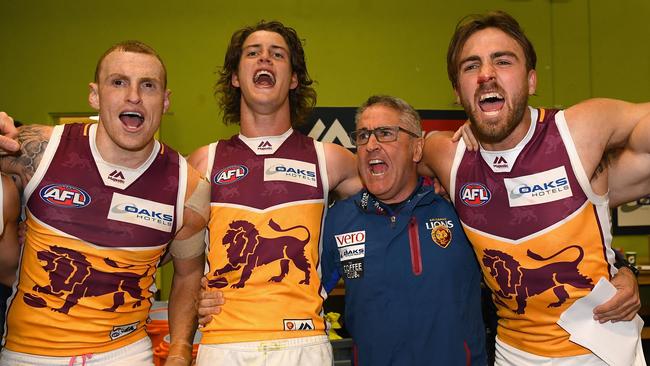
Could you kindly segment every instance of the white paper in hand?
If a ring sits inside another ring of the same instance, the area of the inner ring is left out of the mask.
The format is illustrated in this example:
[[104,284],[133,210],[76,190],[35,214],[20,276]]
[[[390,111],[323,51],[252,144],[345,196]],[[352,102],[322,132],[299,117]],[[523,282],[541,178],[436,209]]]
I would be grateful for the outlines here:
[[611,298],[616,292],[616,288],[607,280],[601,278],[590,294],[578,300],[561,315],[557,323],[570,334],[570,340],[590,350],[604,361],[613,366],[625,366],[634,365],[638,347],[640,347],[640,333],[643,326],[643,321],[637,314],[632,321],[607,322],[602,324],[593,319],[593,309]]

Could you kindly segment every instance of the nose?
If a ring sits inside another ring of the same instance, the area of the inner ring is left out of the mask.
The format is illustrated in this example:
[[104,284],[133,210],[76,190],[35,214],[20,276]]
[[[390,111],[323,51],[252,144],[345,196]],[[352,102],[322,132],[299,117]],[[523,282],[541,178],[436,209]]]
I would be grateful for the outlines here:
[[128,91],[127,100],[130,103],[135,104],[139,104],[141,100],[140,90],[139,85],[131,85]]
[[272,50],[266,50],[262,52],[260,52],[260,56],[257,61],[263,64],[266,63],[271,63],[272,58],[271,55]]
[[378,150],[380,146],[380,142],[377,139],[374,133],[370,134],[368,141],[365,146],[366,150],[369,151],[373,151]]
[[485,64],[482,64],[480,70],[479,69],[478,83],[484,83],[493,80],[495,77],[495,69],[492,64],[487,63],[483,63]]

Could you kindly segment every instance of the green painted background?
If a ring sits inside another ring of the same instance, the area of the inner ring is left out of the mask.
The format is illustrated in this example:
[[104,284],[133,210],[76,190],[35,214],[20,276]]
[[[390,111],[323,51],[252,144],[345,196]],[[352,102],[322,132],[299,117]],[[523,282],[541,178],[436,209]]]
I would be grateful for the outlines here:
[[[161,139],[184,154],[213,140],[231,135],[236,129],[222,124],[212,93],[217,67],[221,65],[227,41],[236,28],[262,20],[277,19],[295,28],[304,39],[309,69],[317,84],[318,106],[357,106],[370,94],[387,93],[402,97],[420,109],[455,108],[453,94],[446,76],[445,55],[448,41],[458,20],[464,15],[494,9],[505,9],[518,19],[535,45],[538,53],[538,91],[531,104],[551,107],[566,106],[589,97],[611,97],[640,102],[650,100],[650,0],[605,1],[601,0],[503,0],[499,1],[349,0],[312,1],[302,0],[248,1],[229,1],[113,0],[104,2],[83,0],[49,1],[22,0],[18,1],[0,0],[0,109],[23,121],[53,123],[49,113],[86,112],[91,110],[87,103],[88,84],[92,79],[97,58],[112,44],[125,39],[139,39],[155,47],[166,62],[173,102],[161,129]],[[639,260],[648,260],[647,236],[616,238],[614,246],[624,246],[639,251]]]

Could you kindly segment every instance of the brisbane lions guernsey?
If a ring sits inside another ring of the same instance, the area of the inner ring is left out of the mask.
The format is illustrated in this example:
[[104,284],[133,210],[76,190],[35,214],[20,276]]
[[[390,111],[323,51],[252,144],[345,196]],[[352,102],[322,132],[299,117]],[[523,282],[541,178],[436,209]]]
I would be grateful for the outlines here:
[[102,159],[95,145],[96,125],[73,124],[55,127],[39,165],[25,189],[24,196],[27,230],[16,288],[9,304],[5,347],[13,351],[46,356],[67,356],[110,351],[132,343],[146,336],[144,329],[154,288],[154,276],[159,259],[181,224],[188,166],[178,153],[157,142],[148,160],[136,169],[112,165]]
[[324,155],[322,144],[291,129],[281,136],[258,138],[249,138],[239,135],[210,145],[207,175],[211,181],[211,211],[209,224],[208,287],[221,289],[227,301],[220,312],[204,329],[202,343],[209,344],[292,338],[324,334],[325,325],[322,315],[322,299],[320,281],[321,230],[326,210],[328,188]]
[[512,150],[467,152],[463,141],[459,142],[451,171],[451,187],[452,199],[481,266],[485,280],[492,292],[499,316],[498,336],[500,340],[522,351],[548,357],[562,357],[590,353],[587,349],[569,341],[569,335],[556,322],[561,314],[578,299],[587,295],[602,276],[609,280],[613,272],[613,252],[610,247],[611,239],[607,197],[595,194],[585,173],[570,134],[562,111],[531,108],[531,126],[523,140]]

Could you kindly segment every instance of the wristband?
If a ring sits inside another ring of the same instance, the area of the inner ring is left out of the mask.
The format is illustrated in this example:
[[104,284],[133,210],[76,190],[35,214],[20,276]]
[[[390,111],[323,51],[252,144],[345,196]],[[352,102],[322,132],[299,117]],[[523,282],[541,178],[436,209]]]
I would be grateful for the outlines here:
[[623,259],[622,261],[618,261],[614,263],[614,267],[618,269],[624,268],[628,268],[637,278],[639,275],[639,271],[637,267],[629,263],[627,260]]

